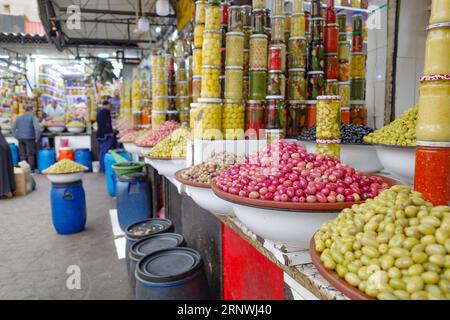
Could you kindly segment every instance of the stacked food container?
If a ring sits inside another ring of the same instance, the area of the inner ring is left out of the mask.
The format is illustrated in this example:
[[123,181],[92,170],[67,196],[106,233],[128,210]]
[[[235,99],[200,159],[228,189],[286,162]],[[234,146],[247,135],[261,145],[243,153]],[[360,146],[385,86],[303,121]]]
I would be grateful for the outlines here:
[[133,125],[137,126],[142,124],[142,120],[141,99],[141,94],[139,76],[139,71],[137,68],[133,69],[132,91],[132,98],[131,102],[133,119]]
[[341,124],[340,115],[341,111],[340,108],[340,96],[317,96],[316,133],[316,137],[317,149],[320,153],[338,158],[340,157],[340,138],[341,134],[340,129]]
[[169,91],[168,87],[169,67],[170,60],[168,55],[164,54],[165,55],[153,55],[151,59],[152,59],[152,127],[155,128],[157,127],[165,121],[167,117],[167,112],[169,108]]
[[415,172],[415,190],[420,192],[435,205],[447,205],[450,198],[450,78],[450,47],[449,43],[450,35],[450,7],[447,0],[433,0],[431,6],[430,24],[427,28],[427,36],[425,52],[424,74],[420,82],[418,103],[419,107],[416,131],[417,142]]
[[365,70],[366,54],[364,53],[363,32],[363,16],[359,14],[355,14],[353,17],[353,25],[350,61],[350,85],[351,89],[350,96],[350,123],[364,125],[367,123],[367,112],[365,106]]
[[325,92],[326,95],[338,95],[338,74],[339,70],[338,45],[338,37],[339,30],[336,19],[336,15],[334,9],[334,0],[328,0],[326,12],[324,34],[324,41],[325,59],[324,63],[325,67],[325,77],[326,81]]
[[150,76],[147,71],[147,69],[143,69],[140,76],[141,101],[141,109],[142,113],[141,118],[141,124],[143,125],[147,125],[150,123],[151,107],[151,102],[150,95],[151,89],[150,82],[149,80]]
[[220,98],[224,100],[225,92],[225,71],[226,49],[226,35],[228,31],[228,26],[229,6],[228,1],[222,1],[220,4],[220,22],[221,44],[221,61],[220,68],[221,66],[220,77]]
[[346,29],[347,21],[347,17],[346,13],[341,13],[337,15],[337,20],[339,32],[338,53],[339,64],[338,77],[338,92],[341,97],[341,122],[348,124],[350,121],[350,71],[349,58],[350,46],[347,39],[347,33]]
[[177,68],[175,73],[176,83],[176,105],[175,103],[178,118],[181,123],[186,122],[189,114],[189,103],[190,99],[189,94],[188,69],[187,68],[186,59],[184,56],[176,57],[176,62]]
[[287,90],[288,96],[286,134],[287,137],[298,137],[305,128],[306,124],[306,99],[307,99],[305,78],[306,74],[306,51],[307,44],[305,36],[305,18],[303,0],[292,0],[292,13],[290,17],[290,36],[288,42],[288,71]]
[[245,128],[248,138],[253,139],[257,139],[263,136],[263,130],[265,127],[265,105],[267,78],[267,72],[268,60],[267,53],[269,40],[266,34],[266,29],[268,17],[265,8],[266,5],[265,0],[253,1],[252,22],[252,34],[249,38],[249,52],[248,71],[249,77],[248,84],[248,95],[243,97],[247,98],[246,117]]

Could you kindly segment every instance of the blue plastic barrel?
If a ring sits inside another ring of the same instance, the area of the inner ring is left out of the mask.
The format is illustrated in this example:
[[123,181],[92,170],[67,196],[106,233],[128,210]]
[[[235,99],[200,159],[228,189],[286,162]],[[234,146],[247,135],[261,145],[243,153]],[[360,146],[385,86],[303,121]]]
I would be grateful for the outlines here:
[[[105,166],[105,171],[106,183],[108,192],[111,197],[115,197],[116,195],[116,176],[114,171],[111,166],[117,162],[114,159],[111,154],[107,153],[106,153],[104,158]],[[131,156],[132,155],[127,152],[123,151],[123,149],[119,149],[117,150],[113,150],[115,151],[120,155],[130,161],[131,161]]]
[[140,259],[149,254],[161,250],[171,248],[184,246],[184,239],[182,235],[174,233],[162,233],[160,234],[153,235],[146,238],[142,239],[133,244],[130,249],[129,255],[127,258],[128,269],[128,273],[132,290],[134,293],[136,281],[135,276],[135,269],[136,265]]
[[86,206],[85,193],[81,181],[78,182],[57,184],[53,182],[51,192],[51,204],[53,224],[58,234],[70,234],[79,232],[84,230],[86,222]]
[[122,230],[125,230],[127,226],[143,220],[152,217],[151,192],[148,179],[146,174],[141,172],[137,172],[135,173],[123,174],[118,177],[116,187],[116,195],[117,211],[119,224]]
[[[174,231],[174,227],[172,221],[167,219],[155,218],[151,218],[140,221],[128,226],[125,230],[126,246],[126,253],[125,257],[128,257],[131,246],[135,243],[140,240],[156,234],[169,233]],[[129,266],[127,262],[127,270]]]
[[135,298],[138,300],[204,300],[209,298],[209,290],[206,277],[203,268],[203,260],[198,252],[189,248],[172,248],[158,251],[157,251],[146,256],[137,263],[135,274],[136,280]]
[[41,173],[55,163],[56,163],[56,152],[52,149],[40,149],[42,150],[38,150],[37,157],[37,164],[39,173]]
[[82,148],[84,149],[76,149],[74,153],[74,161],[88,168],[87,172],[88,171],[91,172],[92,170],[92,155],[91,151],[87,148]]
[[10,143],[12,144],[9,144],[12,156],[13,165],[16,166],[18,165],[19,159],[19,152],[17,147],[14,143]]

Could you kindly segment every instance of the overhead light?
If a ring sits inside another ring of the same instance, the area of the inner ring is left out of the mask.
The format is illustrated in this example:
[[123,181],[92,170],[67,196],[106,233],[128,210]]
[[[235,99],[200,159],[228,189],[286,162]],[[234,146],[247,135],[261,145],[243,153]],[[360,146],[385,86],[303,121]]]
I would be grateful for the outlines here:
[[101,53],[97,54],[97,57],[102,59],[106,59],[109,58],[109,54],[107,53]]
[[0,55],[0,58],[3,59],[9,59],[9,55]]
[[5,67],[7,67],[9,65],[5,62],[0,62],[0,66]]
[[170,5],[168,0],[157,0],[156,5],[156,14],[160,16],[167,16],[170,12]]
[[155,29],[156,33],[160,33],[161,31],[161,27],[157,26]]
[[137,31],[141,33],[144,33],[149,31],[150,27],[149,20],[147,18],[143,17],[142,17],[138,19],[137,24]]

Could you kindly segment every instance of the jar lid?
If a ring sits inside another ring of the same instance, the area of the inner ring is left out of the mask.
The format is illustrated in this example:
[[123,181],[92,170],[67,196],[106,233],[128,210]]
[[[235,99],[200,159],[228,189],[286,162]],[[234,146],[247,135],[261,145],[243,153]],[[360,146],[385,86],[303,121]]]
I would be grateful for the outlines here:
[[202,69],[213,69],[220,70],[221,68],[220,66],[208,65],[202,65]]
[[250,104],[264,104],[265,102],[265,100],[248,100],[246,101]]
[[272,41],[270,47],[269,45],[269,50],[271,49],[278,48],[282,50],[283,48],[281,47],[286,47],[286,44],[282,42],[276,42]]
[[308,71],[307,74],[308,75],[323,74],[324,74],[324,71]]
[[331,83],[338,83],[338,80],[336,79],[326,79],[326,82]]
[[325,144],[338,144],[342,141],[339,139],[316,139],[317,144],[318,143]]
[[169,110],[165,113],[170,114],[178,114],[178,111],[176,110]]
[[293,104],[306,104],[306,101],[304,100],[290,100],[288,103],[292,105]]
[[229,5],[229,10],[234,9],[239,9],[240,11],[241,6],[237,5],[231,5],[230,7]]
[[226,104],[232,104],[243,103],[243,100],[229,99],[225,99],[224,102]]
[[167,112],[168,111],[158,110],[152,110],[152,115],[155,114],[166,114]]
[[365,105],[365,100],[351,100],[350,103],[352,105]]
[[188,81],[186,80],[178,80],[180,81],[176,81],[176,83],[182,83],[180,84],[188,83]]
[[266,100],[283,100],[285,99],[284,96],[276,95],[269,95],[271,96],[266,96]]
[[341,107],[341,111],[349,111],[350,109],[350,107]]
[[431,147],[435,147],[446,148],[450,147],[450,142],[445,142],[427,141],[416,141],[416,146]]
[[338,27],[338,24],[336,23],[330,23],[326,24],[326,27]]
[[294,13],[293,12],[292,17],[300,16],[304,16],[304,13]]
[[321,96],[317,96],[317,100],[340,100],[341,98],[341,96],[337,95],[323,95]]
[[222,103],[222,99],[214,98],[198,98],[198,103],[215,103],[220,104]]
[[249,68],[249,71],[260,72],[267,72],[267,68]]
[[192,102],[194,103],[190,103],[190,107],[193,109],[197,108],[199,105],[199,103],[198,103]]
[[206,4],[206,1],[204,0],[199,0],[195,1],[195,4]]
[[240,5],[241,9],[252,9],[252,6],[250,5],[241,5],[241,7]]
[[195,75],[191,78],[193,78],[193,80],[197,80],[200,79],[201,81],[202,77],[201,75]]
[[352,52],[351,51],[350,56],[357,55],[355,56],[360,55],[365,55],[363,56],[367,55],[363,52]]
[[285,19],[285,16],[283,15],[277,15],[275,16],[271,16],[272,19],[281,19],[279,20],[284,19]]
[[322,21],[326,20],[322,17],[314,17],[316,18],[311,18],[308,20],[313,21]]
[[250,49],[244,49],[244,51],[243,49],[244,53],[249,53],[250,51]]
[[293,69],[289,69],[288,72],[305,72],[305,69],[303,68],[291,68]]
[[253,9],[252,13],[257,13],[264,12],[264,14],[266,10],[264,9]]
[[227,66],[226,65],[225,70],[243,70],[243,67],[239,66]]
[[268,73],[271,74],[284,74],[284,72],[280,70],[269,70]]
[[232,31],[234,32],[228,32],[227,31],[226,36],[239,36],[244,37],[244,33],[242,32],[234,31],[236,32]]
[[255,38],[263,38],[268,39],[268,36],[265,34],[254,34],[250,36],[250,39]]
[[338,82],[338,85],[350,85],[350,81],[346,81],[344,82]]
[[220,81],[221,80],[225,80],[226,76],[224,75],[220,75],[222,76],[219,76]]
[[446,80],[450,80],[450,74],[440,74],[436,75],[429,75],[423,76],[420,78],[420,82],[425,81],[433,81]]
[[176,96],[177,99],[187,99],[190,97],[188,96]]
[[203,34],[207,33],[222,34],[220,30],[213,30],[207,29],[209,30],[205,30],[204,29]]
[[290,37],[289,40],[290,41],[304,40],[307,38],[303,37]]
[[338,41],[338,43],[340,46],[347,45],[349,46],[349,42],[347,41]]
[[154,99],[169,99],[169,96],[154,96]]
[[343,35],[347,36],[347,32],[339,32],[338,34],[339,36],[343,36]]
[[442,23],[437,23],[428,25],[426,29],[427,30],[428,30],[441,27],[450,27],[450,22],[440,22]]
[[332,56],[338,57],[338,53],[336,52],[329,52],[325,53],[325,56],[329,56],[327,57]]

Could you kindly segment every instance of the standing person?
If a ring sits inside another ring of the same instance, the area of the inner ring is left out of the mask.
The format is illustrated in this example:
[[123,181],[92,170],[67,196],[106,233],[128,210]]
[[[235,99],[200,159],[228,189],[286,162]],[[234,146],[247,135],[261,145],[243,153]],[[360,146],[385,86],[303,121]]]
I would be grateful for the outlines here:
[[9,145],[0,130],[0,198],[6,197],[7,198],[11,198],[16,187],[14,173],[12,157]]
[[14,124],[13,129],[13,134],[15,138],[19,141],[19,152],[21,161],[27,161],[33,171],[35,168],[35,159],[37,144],[39,140],[41,132],[40,129],[39,122],[33,111],[33,107],[28,105],[25,109],[25,113],[17,118]]
[[61,107],[56,99],[52,99],[51,102],[51,104],[47,105],[44,111],[46,115],[46,119],[51,120],[51,119],[58,118],[64,116],[65,112],[64,108]]
[[111,116],[111,104],[105,100],[102,104],[102,108],[98,111],[97,116],[97,127],[98,125],[97,134],[97,140],[99,143],[99,154],[100,172],[105,172],[104,157],[109,150],[114,147],[115,140],[113,132]]
[[110,103],[112,107],[111,112],[112,114],[112,118],[116,119],[120,112],[120,91],[117,89],[115,89],[114,94],[114,96],[109,98],[108,100]]

